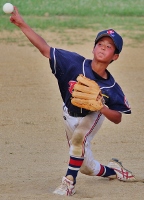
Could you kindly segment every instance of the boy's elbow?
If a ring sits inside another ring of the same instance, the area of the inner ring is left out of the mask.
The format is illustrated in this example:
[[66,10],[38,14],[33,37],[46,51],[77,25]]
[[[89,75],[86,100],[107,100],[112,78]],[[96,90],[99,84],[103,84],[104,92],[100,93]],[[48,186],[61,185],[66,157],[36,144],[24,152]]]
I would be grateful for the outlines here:
[[46,58],[50,58],[50,46],[46,45],[46,46],[40,49],[39,50],[43,56],[48,57]]
[[118,124],[122,121],[120,120],[121,121],[116,121],[113,123]]
[[121,116],[114,121],[115,124],[119,124],[122,120],[122,116]]
[[48,51],[40,50],[40,53],[45,57],[50,58],[50,53]]

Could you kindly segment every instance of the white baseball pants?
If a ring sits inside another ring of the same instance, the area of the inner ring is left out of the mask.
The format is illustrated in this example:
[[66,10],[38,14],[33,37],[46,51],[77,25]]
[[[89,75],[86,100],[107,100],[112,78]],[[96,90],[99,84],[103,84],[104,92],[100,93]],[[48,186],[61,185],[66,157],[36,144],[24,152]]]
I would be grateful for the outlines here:
[[84,157],[84,160],[82,165],[80,169],[81,173],[92,176],[96,176],[99,173],[100,169],[100,163],[94,159],[93,154],[91,150],[91,142],[93,138],[100,128],[103,122],[105,117],[99,112],[93,112],[84,117],[73,117],[68,114],[68,111],[66,106],[64,106],[63,109],[63,115],[65,127],[66,134],[70,149],[69,148],[69,152],[70,156],[77,157]]

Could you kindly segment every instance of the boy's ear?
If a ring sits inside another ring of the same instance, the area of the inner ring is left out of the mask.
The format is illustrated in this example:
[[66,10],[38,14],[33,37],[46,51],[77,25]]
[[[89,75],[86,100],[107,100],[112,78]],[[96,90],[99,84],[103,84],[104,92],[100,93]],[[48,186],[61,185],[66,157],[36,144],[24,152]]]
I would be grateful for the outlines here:
[[113,61],[118,59],[119,58],[119,54],[114,54],[112,61],[113,59]]

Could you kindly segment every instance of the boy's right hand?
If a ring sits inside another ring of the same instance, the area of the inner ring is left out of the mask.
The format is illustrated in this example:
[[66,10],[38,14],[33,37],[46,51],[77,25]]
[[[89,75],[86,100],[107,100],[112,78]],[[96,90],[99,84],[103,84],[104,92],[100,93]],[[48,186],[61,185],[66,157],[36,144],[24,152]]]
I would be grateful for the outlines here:
[[25,23],[22,17],[19,13],[17,7],[14,6],[14,11],[13,11],[11,16],[10,17],[10,22],[14,24],[19,27],[20,27],[24,26],[22,25],[25,24]]

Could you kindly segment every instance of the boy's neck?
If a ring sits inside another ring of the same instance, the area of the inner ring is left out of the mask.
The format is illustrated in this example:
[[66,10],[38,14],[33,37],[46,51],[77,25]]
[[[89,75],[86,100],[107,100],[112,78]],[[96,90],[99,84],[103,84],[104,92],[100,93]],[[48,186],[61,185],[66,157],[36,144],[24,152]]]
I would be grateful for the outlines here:
[[107,75],[106,68],[109,66],[107,64],[103,63],[94,63],[92,60],[91,66],[93,71],[103,78],[106,79],[107,79]]

